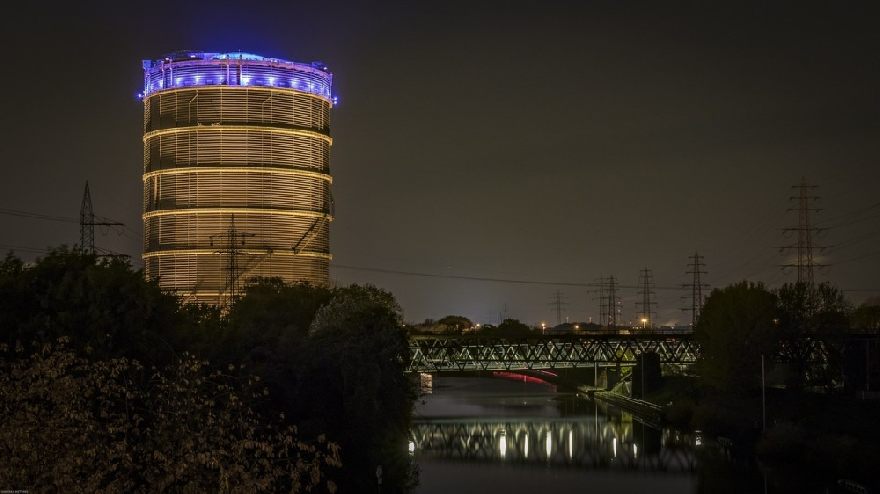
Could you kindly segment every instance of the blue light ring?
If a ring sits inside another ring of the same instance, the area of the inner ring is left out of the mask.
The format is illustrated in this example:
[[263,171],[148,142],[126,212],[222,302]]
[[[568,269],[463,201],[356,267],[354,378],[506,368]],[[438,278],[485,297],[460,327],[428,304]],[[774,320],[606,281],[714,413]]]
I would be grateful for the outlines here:
[[[310,66],[295,62],[269,61],[242,61],[236,64],[234,58],[205,60],[199,59],[165,62],[161,61],[145,68],[144,97],[169,88],[180,87],[207,87],[216,86],[271,87],[297,89],[283,84],[279,85],[272,83],[266,84],[267,79],[288,79],[291,83],[304,77],[309,85],[318,85],[302,91],[332,99],[332,74]],[[243,85],[238,73],[249,68],[261,73],[251,74],[247,77],[263,77],[246,81]],[[184,72],[182,76],[174,75],[175,70]],[[266,69],[279,72],[266,74]],[[211,77],[209,85],[207,77]]]
[[249,60],[239,62],[234,59],[222,59],[206,60],[194,59],[190,60],[173,61],[169,62],[160,60],[157,64],[145,69],[145,74],[149,76],[156,74],[161,74],[166,70],[172,71],[176,68],[184,68],[190,66],[214,66],[224,69],[228,67],[242,68],[249,67],[269,67],[301,73],[306,73],[326,82],[328,86],[332,85],[332,73],[315,68],[309,65],[296,62],[285,62],[253,61]]

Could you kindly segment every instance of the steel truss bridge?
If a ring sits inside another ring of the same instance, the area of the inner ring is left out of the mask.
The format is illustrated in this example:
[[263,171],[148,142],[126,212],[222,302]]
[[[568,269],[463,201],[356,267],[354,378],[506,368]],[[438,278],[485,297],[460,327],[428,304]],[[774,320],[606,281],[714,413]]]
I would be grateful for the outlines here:
[[[531,370],[635,365],[642,354],[652,352],[659,356],[661,364],[688,365],[695,363],[700,351],[692,333],[641,333],[628,334],[609,333],[603,334],[550,336],[516,340],[467,336],[410,336],[410,362],[407,371],[431,373],[439,372]],[[778,362],[801,361],[823,364],[836,364],[843,358],[849,358],[847,348],[855,344],[858,349],[870,344],[876,346],[880,340],[880,332],[874,331],[842,331],[823,334],[802,335],[793,339],[781,338],[773,359]],[[858,350],[857,354],[864,355],[865,350]]]
[[640,333],[642,334],[570,335],[522,340],[511,340],[496,338],[458,337],[432,337],[416,336],[410,338],[411,360],[408,371],[415,372],[470,371],[553,369],[601,366],[634,365],[641,354],[649,352],[656,353],[663,364],[689,365],[695,363],[699,348],[690,334]]

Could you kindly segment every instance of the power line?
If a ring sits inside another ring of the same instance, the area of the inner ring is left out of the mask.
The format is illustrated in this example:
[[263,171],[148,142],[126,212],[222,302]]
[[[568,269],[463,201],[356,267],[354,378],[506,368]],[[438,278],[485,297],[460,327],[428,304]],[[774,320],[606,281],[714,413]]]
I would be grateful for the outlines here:
[[33,219],[37,219],[51,221],[71,223],[77,223],[79,222],[78,218],[61,216],[51,215],[21,210],[5,208],[0,208],[0,214],[10,216]]
[[11,251],[17,251],[31,253],[36,253],[41,254],[48,253],[51,251],[48,249],[35,247],[4,244],[0,244],[0,249]]
[[[860,218],[861,215],[874,209],[880,207],[880,201],[860,208],[852,212],[825,219],[820,225],[824,228],[836,228],[860,222],[866,220],[880,217],[876,215],[874,216],[864,217]],[[836,224],[831,223],[843,219],[847,219],[844,222]]]
[[[338,264],[333,263],[331,267],[339,269],[343,269],[409,276],[432,278],[455,279],[467,281],[489,282],[515,284],[530,285],[559,286],[598,288],[602,285],[595,282],[571,282],[536,280],[530,280],[484,277],[459,275],[452,275],[399,270],[350,265]],[[655,286],[654,288],[658,290],[666,290],[681,291],[684,289],[679,286]],[[635,285],[617,285],[618,288],[636,289],[640,287]]]

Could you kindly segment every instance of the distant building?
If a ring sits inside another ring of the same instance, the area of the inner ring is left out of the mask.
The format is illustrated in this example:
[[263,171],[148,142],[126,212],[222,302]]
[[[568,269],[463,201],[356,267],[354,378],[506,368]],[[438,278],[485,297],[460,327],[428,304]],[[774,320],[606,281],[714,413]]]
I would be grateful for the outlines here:
[[144,216],[144,260],[146,277],[157,279],[162,288],[178,293],[188,300],[222,305],[233,298],[251,277],[277,277],[289,282],[302,281],[323,285],[329,282],[329,223],[333,219],[329,157],[331,142],[329,122],[332,76],[321,63],[307,64],[243,53],[178,52],[156,60],[144,60]]

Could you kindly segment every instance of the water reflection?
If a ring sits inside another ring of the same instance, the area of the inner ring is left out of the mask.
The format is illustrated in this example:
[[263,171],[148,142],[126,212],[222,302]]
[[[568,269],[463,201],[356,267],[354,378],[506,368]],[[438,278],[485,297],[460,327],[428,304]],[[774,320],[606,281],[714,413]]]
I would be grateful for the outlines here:
[[[565,418],[508,419],[502,418],[441,419],[416,422],[412,431],[417,456],[421,459],[481,462],[529,463],[598,468],[615,468],[677,473],[694,471],[696,464],[692,438],[670,430],[656,430],[622,414],[619,420],[610,420],[608,416]],[[529,449],[532,444],[539,444],[544,447]]]
[[551,485],[556,493],[595,491],[613,491],[617,494],[649,492],[653,494],[695,492],[697,480],[693,438],[651,427],[616,409],[579,398],[546,385],[481,378],[443,377],[435,379],[434,393],[419,401],[411,434],[415,460],[420,470],[419,494],[506,492],[539,492]]

